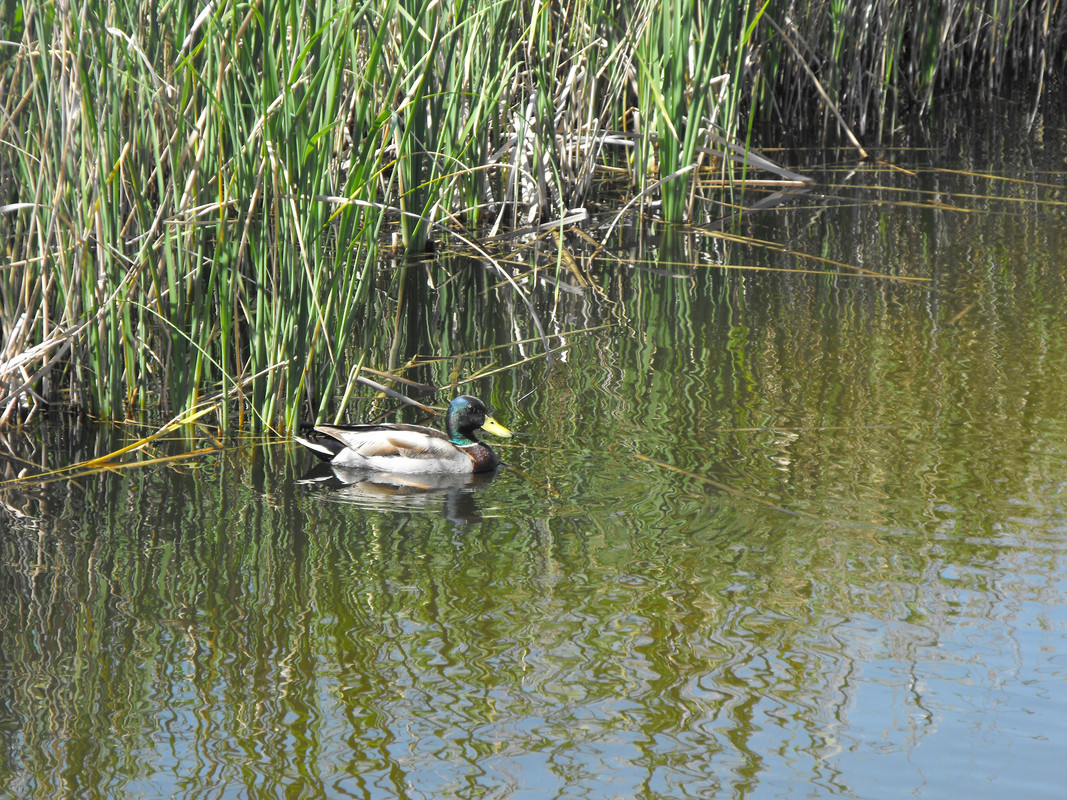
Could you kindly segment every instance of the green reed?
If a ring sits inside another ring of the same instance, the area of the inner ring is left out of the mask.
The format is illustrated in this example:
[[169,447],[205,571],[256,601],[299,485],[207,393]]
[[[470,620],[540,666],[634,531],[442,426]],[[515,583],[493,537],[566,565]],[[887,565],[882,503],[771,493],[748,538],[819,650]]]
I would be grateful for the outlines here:
[[[350,351],[375,340],[379,238],[396,225],[406,250],[419,252],[449,227],[508,226],[553,219],[584,203],[609,133],[625,126],[633,76],[639,77],[643,97],[664,96],[661,62],[642,63],[644,42],[661,34],[675,9],[646,3],[634,14],[608,3],[530,4],[519,0],[438,2],[434,0],[259,5],[173,3],[163,9],[127,2],[59,6],[29,1],[11,6],[3,26],[2,193],[4,355],[1,399],[6,420],[43,401],[63,401],[101,416],[189,415],[214,402],[221,423],[292,428],[304,409],[316,415],[347,380]],[[688,113],[682,85],[672,87],[672,104],[645,107],[645,119]],[[682,66],[688,47],[674,50],[671,81],[689,81]],[[706,39],[675,26],[671,34],[702,49]],[[667,203],[667,215],[679,218],[678,203]],[[699,81],[714,65],[703,59]],[[673,127],[653,121],[649,133]]]
[[333,354],[347,345],[355,311],[369,303],[378,222],[361,209],[314,198],[322,196],[374,197],[374,182],[342,168],[347,74],[362,52],[351,8],[340,4],[275,5],[267,17],[248,7],[227,5],[197,19],[192,4],[177,4],[155,19],[138,4],[85,4],[66,13],[28,2],[2,37],[19,45],[4,63],[4,79],[17,90],[7,95],[5,200],[19,205],[2,219],[10,268],[3,273],[6,357],[49,345],[20,372],[4,374],[7,391],[48,387],[46,400],[64,399],[79,407],[112,418],[151,412],[187,416],[203,402],[217,402],[221,423],[229,424],[232,410],[263,425],[292,426],[310,380],[328,388],[337,382]]
[[688,4],[679,0],[530,2],[519,0],[369,0],[365,2],[165,4],[84,0],[72,6],[25,0],[6,3],[0,23],[0,290],[0,421],[10,421],[54,400],[109,418],[155,414],[182,418],[214,404],[221,425],[292,428],[302,415],[321,416],[350,381],[351,365],[396,358],[382,331],[382,296],[403,293],[403,269],[386,283],[379,266],[379,244],[393,233],[402,250],[416,254],[457,231],[468,241],[504,228],[551,222],[585,206],[605,166],[629,168],[633,188],[669,221],[695,220],[718,187],[735,182],[721,144],[734,138],[743,86],[762,110],[774,105],[792,119],[810,117],[813,102],[793,51],[836,103],[863,123],[872,108],[894,114],[903,84],[927,108],[934,89],[953,79],[987,80],[970,72],[965,53],[992,69],[1043,74],[1062,62],[1063,14],[1048,14],[1047,3],[952,11],[957,37],[945,36],[938,4],[807,3],[794,19],[779,1]]
[[[801,132],[830,134],[841,124],[830,103],[852,129],[870,145],[888,141],[902,121],[929,113],[943,95],[964,97],[968,103],[987,103],[1007,95],[1025,105],[1020,124],[1032,124],[1046,86],[1057,81],[1067,63],[1067,11],[1054,0],[983,0],[967,3],[938,0],[837,2],[833,0],[769,0],[763,24],[756,29],[752,50],[752,104],[762,117]],[[826,93],[821,97],[816,81]]]

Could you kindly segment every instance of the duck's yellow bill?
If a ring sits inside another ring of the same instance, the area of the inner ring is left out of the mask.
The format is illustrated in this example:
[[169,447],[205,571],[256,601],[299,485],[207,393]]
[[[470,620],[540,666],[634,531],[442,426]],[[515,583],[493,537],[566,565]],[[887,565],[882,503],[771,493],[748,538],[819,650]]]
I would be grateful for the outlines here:
[[481,427],[484,430],[498,437],[505,438],[511,438],[513,433],[490,416],[486,416],[485,420]]

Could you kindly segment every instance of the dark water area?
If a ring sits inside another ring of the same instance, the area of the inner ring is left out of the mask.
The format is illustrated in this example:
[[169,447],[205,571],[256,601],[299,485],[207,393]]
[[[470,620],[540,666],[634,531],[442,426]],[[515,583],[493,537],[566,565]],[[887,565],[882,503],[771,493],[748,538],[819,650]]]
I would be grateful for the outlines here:
[[[0,488],[0,798],[692,798],[1057,798],[1064,792],[1062,729],[1067,713],[1067,249],[1067,126],[1042,119],[1029,135],[1004,123],[942,131],[927,147],[878,153],[866,162],[807,150],[793,166],[819,181],[812,191],[745,219],[732,233],[636,234],[586,260],[582,243],[570,240],[589,286],[567,273],[533,293],[556,356],[549,371],[525,309],[488,273],[462,274],[398,327],[386,313],[365,342],[378,361],[439,358],[409,376],[434,383],[535,358],[464,386],[489,402],[500,422],[530,435],[493,445],[512,468],[480,480],[415,486],[317,470],[296,442],[246,441],[212,455],[14,485],[19,470],[55,467],[114,451],[135,432],[51,423],[2,434],[7,481]],[[142,458],[174,456],[211,445],[196,429],[153,445]],[[361,401],[359,416],[396,407]]]

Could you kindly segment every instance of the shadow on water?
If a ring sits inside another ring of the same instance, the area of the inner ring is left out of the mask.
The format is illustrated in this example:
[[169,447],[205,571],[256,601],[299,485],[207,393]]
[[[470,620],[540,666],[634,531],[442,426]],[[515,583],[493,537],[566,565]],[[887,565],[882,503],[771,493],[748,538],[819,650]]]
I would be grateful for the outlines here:
[[[622,244],[594,255],[572,240],[577,271],[529,276],[558,361],[546,372],[527,316],[485,271],[444,259],[409,273],[403,296],[387,293],[361,347],[428,384],[533,359],[465,386],[489,402],[499,420],[533,436],[493,446],[515,470],[449,486],[329,473],[318,483],[305,476],[311,458],[293,442],[237,441],[196,460],[171,459],[215,444],[207,430],[192,428],[93,472],[11,484],[10,480],[114,452],[137,436],[123,429],[59,424],[6,432],[0,531],[0,797],[641,797],[847,798],[1057,796],[1067,677],[1067,477],[1067,272],[1063,268],[1065,130],[1047,126],[1035,145],[989,131],[977,157],[961,135],[935,151],[887,153],[882,161],[808,164],[821,183],[808,195],[725,234],[704,230],[669,238],[627,229]],[[368,399],[353,417],[417,421],[411,410]]]

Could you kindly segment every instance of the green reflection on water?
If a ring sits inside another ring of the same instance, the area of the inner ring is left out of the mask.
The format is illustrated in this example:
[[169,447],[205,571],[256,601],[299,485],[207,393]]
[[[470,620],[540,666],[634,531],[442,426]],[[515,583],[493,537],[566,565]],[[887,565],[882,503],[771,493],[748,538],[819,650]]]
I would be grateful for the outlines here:
[[[641,263],[595,262],[590,271],[603,292],[545,300],[545,320],[596,330],[573,335],[555,370],[504,373],[484,391],[505,423],[532,432],[530,439],[496,445],[507,461],[558,493],[506,470],[487,483],[421,498],[381,500],[298,482],[307,462],[294,447],[235,450],[197,465],[149,468],[6,491],[0,589],[0,797],[731,797],[896,796],[916,789],[1002,797],[1005,788],[1058,786],[1052,751],[1065,704],[1063,542],[1067,527],[1067,337],[1063,323],[1062,210],[988,200],[974,177],[927,173],[897,202],[937,197],[983,211],[806,201],[753,222],[750,234],[806,252],[892,274],[929,278],[929,285],[812,274],[722,272],[716,262],[789,269],[798,256],[709,238],[644,249]],[[513,340],[506,312],[470,324],[471,310],[508,301],[473,279],[442,291],[442,301],[406,318],[397,352],[450,355]],[[34,461],[61,464],[115,447],[94,433],[47,428],[10,434],[8,446]],[[848,175],[849,197],[885,200],[884,171]],[[444,361],[425,378],[444,379],[453,364]],[[846,180],[828,169],[823,186]]]

